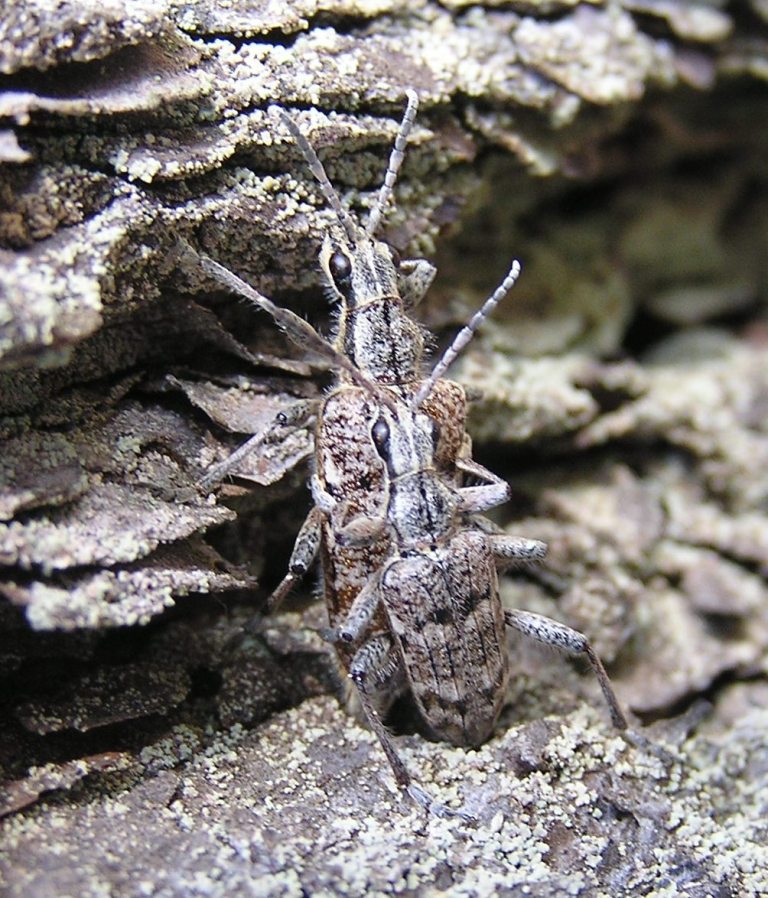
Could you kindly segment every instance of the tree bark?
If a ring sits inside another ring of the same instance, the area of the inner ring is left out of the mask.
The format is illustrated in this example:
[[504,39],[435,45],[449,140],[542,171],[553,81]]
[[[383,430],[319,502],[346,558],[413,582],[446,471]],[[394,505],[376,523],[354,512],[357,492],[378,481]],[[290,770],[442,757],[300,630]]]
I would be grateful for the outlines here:
[[[631,0],[624,2],[371,2],[58,4],[39,0],[9,8],[0,22],[0,614],[3,709],[0,810],[7,814],[0,879],[9,895],[184,895],[457,893],[614,894],[759,895],[767,890],[764,810],[768,635],[768,379],[765,307],[768,10],[766,4]],[[503,526],[551,545],[541,569],[504,578],[504,601],[566,621],[589,635],[626,701],[668,753],[625,744],[607,729],[590,676],[516,643],[509,708],[493,741],[470,753],[404,735],[409,764],[442,800],[461,799],[481,820],[476,832],[456,821],[424,821],[390,789],[383,757],[374,739],[337,705],[335,668],[313,628],[324,624],[319,608],[248,623],[282,570],[301,518],[311,434],[268,446],[213,499],[194,489],[200,475],[297,398],[318,395],[323,385],[267,320],[225,295],[179,255],[179,239],[207,252],[270,297],[330,327],[315,259],[331,214],[274,106],[286,108],[318,152],[344,202],[363,219],[375,199],[409,88],[422,105],[382,235],[404,255],[436,257],[440,274],[418,315],[438,335],[464,322],[518,256],[525,267],[521,282],[451,375],[481,392],[470,422],[477,454],[514,486]]]

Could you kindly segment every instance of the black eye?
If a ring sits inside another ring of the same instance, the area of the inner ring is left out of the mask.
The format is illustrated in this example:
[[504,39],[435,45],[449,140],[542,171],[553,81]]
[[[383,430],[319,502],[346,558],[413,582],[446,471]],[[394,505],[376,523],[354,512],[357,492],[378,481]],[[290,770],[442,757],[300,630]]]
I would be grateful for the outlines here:
[[384,458],[388,448],[390,432],[388,424],[383,418],[379,418],[374,424],[371,432],[374,444],[379,454]]
[[336,251],[331,256],[329,260],[329,269],[332,276],[337,283],[346,281],[349,277],[351,273],[351,263],[348,257],[340,251]]

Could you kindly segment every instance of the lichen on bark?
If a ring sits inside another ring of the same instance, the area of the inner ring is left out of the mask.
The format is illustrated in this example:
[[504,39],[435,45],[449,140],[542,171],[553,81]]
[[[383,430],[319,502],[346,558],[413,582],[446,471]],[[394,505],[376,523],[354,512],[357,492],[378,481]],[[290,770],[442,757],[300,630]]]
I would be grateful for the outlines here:
[[[63,3],[35,0],[6,10],[0,22],[0,607],[3,734],[0,747],[3,825],[0,882],[7,894],[224,895],[487,893],[757,895],[767,890],[764,820],[768,573],[765,268],[768,204],[764,120],[768,16],[765,4],[674,0],[469,2],[333,0],[280,3]],[[201,474],[295,399],[317,395],[324,385],[263,318],[257,317],[178,259],[179,237],[208,252],[267,294],[329,327],[315,260],[331,215],[272,106],[286,107],[317,149],[345,203],[363,217],[376,196],[407,88],[417,90],[422,107],[383,234],[402,254],[436,257],[441,274],[418,314],[439,336],[464,321],[516,255],[524,277],[455,370],[456,377],[482,392],[470,420],[477,453],[512,483],[515,499],[499,517],[509,531],[548,540],[547,563],[503,581],[504,602],[553,615],[587,632],[610,667],[621,696],[669,755],[625,744],[607,729],[595,685],[570,664],[515,642],[509,703],[495,738],[475,753],[401,736],[408,763],[446,802],[464,802],[481,820],[477,829],[421,817],[392,791],[378,744],[330,695],[342,689],[316,628],[323,625],[321,608],[253,622],[253,611],[281,572],[304,508],[308,435],[270,446],[213,498],[193,488]]]

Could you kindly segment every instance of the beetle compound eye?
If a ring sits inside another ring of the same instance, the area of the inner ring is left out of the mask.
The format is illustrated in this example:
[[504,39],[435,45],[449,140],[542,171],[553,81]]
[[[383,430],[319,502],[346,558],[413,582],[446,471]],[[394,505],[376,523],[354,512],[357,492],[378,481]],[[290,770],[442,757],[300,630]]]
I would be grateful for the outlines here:
[[345,254],[340,251],[336,251],[331,256],[329,262],[329,269],[332,276],[337,285],[345,283],[350,277],[352,268],[351,261]]
[[431,422],[431,435],[433,446],[436,450],[440,439],[441,434],[441,430],[440,426],[437,422],[430,418]]
[[389,427],[387,423],[383,418],[379,418],[372,427],[372,436],[374,444],[379,454],[384,457],[388,449],[390,433]]

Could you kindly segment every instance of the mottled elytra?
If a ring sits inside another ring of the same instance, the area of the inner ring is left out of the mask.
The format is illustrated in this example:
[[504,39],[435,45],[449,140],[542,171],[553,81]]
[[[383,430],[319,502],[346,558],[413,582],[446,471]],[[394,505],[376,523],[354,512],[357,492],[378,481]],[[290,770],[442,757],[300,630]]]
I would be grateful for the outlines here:
[[462,387],[443,376],[477,329],[515,283],[521,267],[515,261],[503,281],[455,339],[428,376],[423,372],[424,332],[410,316],[434,278],[434,268],[423,260],[404,260],[376,234],[391,196],[417,110],[417,96],[411,92],[377,199],[365,226],[358,223],[342,204],[312,146],[284,110],[276,112],[302,152],[337,220],[325,235],[319,258],[326,285],[340,309],[333,342],[326,341],[303,319],[279,307],[211,259],[200,256],[202,266],[215,279],[267,311],[296,345],[336,373],[336,383],[322,401],[304,402],[277,418],[269,435],[253,439],[207,475],[202,484],[207,487],[233,470],[239,460],[266,439],[280,439],[290,428],[314,425],[314,472],[310,481],[314,504],[297,537],[286,576],[268,601],[273,610],[320,556],[330,637],[357,693],[365,716],[381,742],[399,787],[434,814],[470,816],[434,801],[411,777],[382,721],[396,697],[409,692],[428,730],[436,737],[460,746],[477,746],[491,735],[503,703],[509,671],[507,625],[545,644],[586,655],[600,682],[616,727],[628,726],[602,665],[583,635],[545,617],[501,607],[497,570],[510,563],[540,560],[547,550],[543,542],[499,533],[480,513],[508,500],[508,485],[471,459],[471,441],[465,430],[467,399]]

